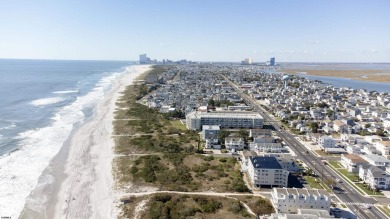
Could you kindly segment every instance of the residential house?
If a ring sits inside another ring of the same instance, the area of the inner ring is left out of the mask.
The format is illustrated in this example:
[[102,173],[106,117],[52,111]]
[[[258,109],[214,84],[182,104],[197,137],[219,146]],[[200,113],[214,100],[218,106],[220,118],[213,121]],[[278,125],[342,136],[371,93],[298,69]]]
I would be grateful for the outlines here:
[[390,155],[390,141],[385,141],[379,140],[381,141],[376,141],[374,144],[374,145],[379,152],[380,150],[380,153],[384,156]]
[[354,154],[344,154],[341,156],[341,160],[340,164],[344,167],[350,172],[357,173],[359,172],[359,165],[361,165],[364,163],[368,163],[368,162],[358,155]]
[[367,155],[361,156],[367,161],[368,161],[371,165],[376,166],[384,170],[385,170],[386,167],[390,166],[390,160],[380,155],[370,154],[372,155]]
[[227,150],[243,150],[245,146],[245,143],[243,138],[233,137],[226,137],[225,140],[225,146]]
[[220,130],[220,126],[216,125],[203,125],[202,128],[202,140],[211,139],[217,139],[219,138],[218,134],[219,135],[221,128]]
[[343,133],[348,133],[348,125],[339,120],[335,120],[333,123],[333,127],[336,132]]
[[319,144],[322,149],[329,148],[334,148],[336,143],[335,139],[332,138],[332,137],[324,135],[325,136],[321,136],[319,140]]
[[374,190],[385,189],[390,189],[390,174],[383,170],[375,166],[370,166],[372,167],[368,168],[366,177],[364,181],[366,183],[367,183],[370,188]]
[[250,129],[249,132],[249,137],[256,138],[256,137],[261,135],[262,136],[271,136],[271,130],[267,129]]

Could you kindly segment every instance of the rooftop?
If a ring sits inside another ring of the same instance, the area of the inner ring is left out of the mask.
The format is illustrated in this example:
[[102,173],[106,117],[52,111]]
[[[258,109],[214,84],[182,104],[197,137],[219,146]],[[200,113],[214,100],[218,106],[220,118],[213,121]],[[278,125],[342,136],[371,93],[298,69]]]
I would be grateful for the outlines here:
[[376,162],[390,162],[390,160],[389,160],[386,158],[380,155],[379,155],[372,154],[368,155],[363,156],[368,160]]
[[390,147],[390,141],[379,141],[376,143],[383,145],[385,147]]
[[218,125],[202,125],[202,130],[220,130],[220,126]]
[[[273,157],[267,157],[258,156],[254,157],[249,157],[251,162],[253,166],[257,168],[268,169],[283,169],[279,162],[278,162],[277,158]],[[259,164],[258,165],[258,166],[255,165]]]
[[259,113],[251,112],[246,112],[228,111],[216,111],[212,112],[192,112],[192,116],[202,118],[208,117],[208,118],[212,117],[216,117],[235,118],[248,118],[252,119],[254,118],[263,119],[263,118]]
[[342,156],[353,161],[354,162],[367,162],[367,161],[358,155],[354,154],[346,154],[342,155]]
[[319,196],[323,196],[330,197],[329,193],[326,190],[322,189],[313,189],[299,188],[301,189],[295,188],[275,188],[274,187],[273,192],[275,192],[279,195],[278,196],[281,194],[286,196],[293,195],[297,196],[301,195],[308,196],[312,195]]

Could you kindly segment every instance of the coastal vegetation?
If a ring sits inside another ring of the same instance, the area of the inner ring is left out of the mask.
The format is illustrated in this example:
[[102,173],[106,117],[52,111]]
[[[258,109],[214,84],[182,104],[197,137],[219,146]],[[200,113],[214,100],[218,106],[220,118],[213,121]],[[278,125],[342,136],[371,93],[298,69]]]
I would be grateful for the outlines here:
[[255,215],[250,214],[243,204],[250,203],[251,208],[247,205],[253,212],[259,211],[259,207],[254,205],[259,204],[263,204],[262,208],[267,208],[271,207],[271,212],[273,212],[272,204],[260,201],[263,200],[268,201],[260,198],[253,198],[245,199],[243,195],[242,199],[246,201],[239,200],[238,198],[232,197],[205,196],[201,195],[191,195],[168,193],[161,193],[159,194],[155,194],[142,197],[130,197],[130,204],[123,205],[123,209],[124,209],[120,218],[134,218],[134,209],[141,203],[146,203],[142,211],[138,212],[137,211],[139,218],[155,219],[162,218],[185,218],[189,217],[200,218],[255,218]]
[[[243,180],[238,161],[234,158],[216,157],[200,154],[202,150],[198,147],[200,143],[200,137],[197,132],[187,130],[178,118],[183,118],[183,113],[175,111],[169,114],[163,114],[142,104],[138,101],[144,96],[149,94],[150,88],[146,85],[138,84],[127,87],[122,96],[117,103],[118,108],[115,113],[114,130],[113,135],[116,143],[115,152],[118,156],[114,159],[114,174],[118,187],[126,191],[136,186],[146,186],[161,190],[180,191],[205,191],[228,192],[245,192],[249,191]],[[155,74],[163,71],[160,67],[155,67],[148,73]]]

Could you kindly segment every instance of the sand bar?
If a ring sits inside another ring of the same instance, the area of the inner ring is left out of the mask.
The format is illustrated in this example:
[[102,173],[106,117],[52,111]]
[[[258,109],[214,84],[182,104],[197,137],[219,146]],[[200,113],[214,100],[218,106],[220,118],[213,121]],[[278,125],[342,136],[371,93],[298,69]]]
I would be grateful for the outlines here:
[[375,82],[385,82],[390,83],[390,70],[376,69],[377,70],[372,69],[368,70],[356,69],[319,69],[297,68],[293,68],[289,67],[291,68],[282,69],[278,71],[289,74],[305,74],[317,76],[323,76],[332,77],[347,78],[357,80]]

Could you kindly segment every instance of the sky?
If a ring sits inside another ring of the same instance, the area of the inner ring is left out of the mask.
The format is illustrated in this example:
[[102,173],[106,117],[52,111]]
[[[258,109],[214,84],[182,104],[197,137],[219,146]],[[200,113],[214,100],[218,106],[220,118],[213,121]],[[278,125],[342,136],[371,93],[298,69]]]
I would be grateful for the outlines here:
[[175,60],[184,59],[196,61],[227,61],[238,62],[246,58],[252,58],[254,62],[264,62],[275,56],[277,61],[284,62],[390,62],[390,1],[386,0],[262,0],[131,0],[33,0],[0,0],[0,58],[55,59],[88,60],[138,60],[139,54],[145,53],[152,59],[168,59]]

